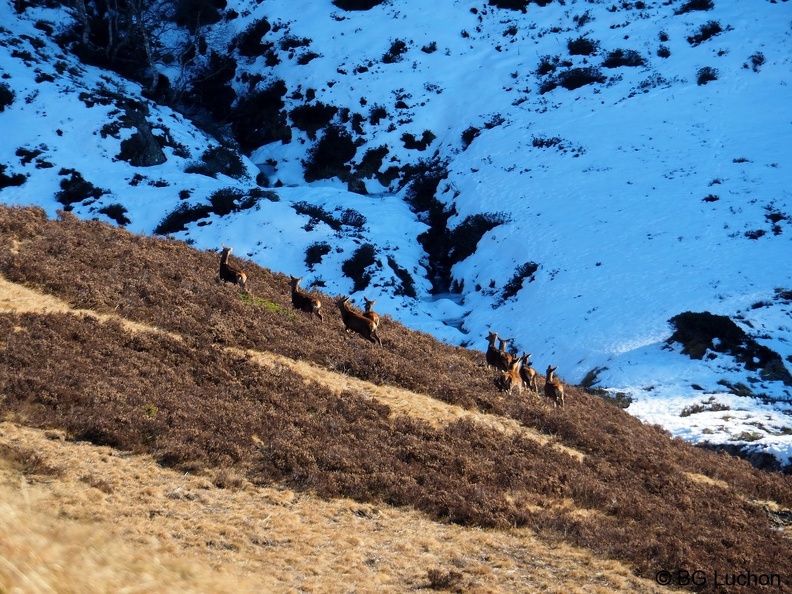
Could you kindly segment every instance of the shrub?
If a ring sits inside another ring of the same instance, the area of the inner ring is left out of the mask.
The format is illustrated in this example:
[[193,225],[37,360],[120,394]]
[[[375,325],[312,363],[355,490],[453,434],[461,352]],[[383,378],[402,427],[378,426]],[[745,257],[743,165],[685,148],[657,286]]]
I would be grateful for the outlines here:
[[371,244],[365,243],[355,250],[352,256],[342,264],[342,271],[344,275],[352,279],[354,284],[353,288],[353,292],[364,290],[369,284],[371,280],[371,275],[365,270],[375,263],[376,248]]
[[331,252],[331,246],[325,242],[315,242],[307,247],[305,257],[305,262],[309,269],[313,270],[314,265],[321,263],[324,256]]
[[401,138],[405,148],[409,150],[413,150],[424,151],[436,137],[430,130],[424,131],[420,140],[417,139],[413,134],[407,133],[403,134]]
[[337,107],[326,105],[320,102],[313,104],[299,106],[293,109],[289,114],[294,125],[299,129],[306,132],[311,139],[315,139],[316,132],[329,124],[338,111]]
[[25,175],[20,173],[11,175],[10,176],[5,174],[5,170],[6,170],[8,166],[0,164],[0,190],[6,187],[15,186],[19,186],[23,184],[26,180]]
[[186,229],[186,225],[201,219],[206,218],[212,213],[212,207],[209,205],[201,205],[191,206],[186,203],[182,203],[173,211],[165,216],[160,222],[154,230],[154,234],[165,235],[182,231]]
[[539,76],[545,76],[555,71],[557,68],[560,60],[558,56],[553,57],[548,55],[544,55],[540,60],[540,62],[536,70],[536,74]]
[[581,68],[571,68],[560,73],[554,78],[550,78],[543,82],[540,88],[540,93],[545,93],[559,86],[569,90],[574,90],[589,84],[605,82],[606,78],[598,68],[589,66]]
[[305,201],[299,201],[291,205],[298,214],[308,215],[311,219],[309,224],[310,228],[318,222],[323,222],[336,231],[340,231],[342,227],[342,222],[320,206],[311,204]]
[[283,111],[284,105],[283,96],[288,92],[284,80],[277,80],[264,89],[255,90],[239,98],[230,115],[232,131],[236,140],[243,151],[252,150],[269,143],[279,141],[286,143],[291,141],[292,133],[287,121],[286,115]]
[[417,296],[414,280],[407,270],[399,266],[395,259],[388,254],[387,259],[388,264],[396,276],[401,282],[401,286],[394,291],[395,295],[402,295],[407,297],[414,298]]
[[[751,66],[754,72],[759,72],[760,67],[765,64],[765,57],[763,53],[757,52],[750,56],[750,60]],[[2,109],[0,106],[0,112]]]
[[471,126],[465,130],[462,134],[462,138],[463,148],[467,148],[472,142],[480,133],[481,131],[479,128]]
[[221,146],[216,146],[208,149],[201,155],[201,162],[195,162],[188,165],[185,169],[185,173],[196,173],[208,176],[214,178],[219,174],[223,174],[236,179],[240,179],[246,176],[246,170],[243,162],[237,152],[229,148]]
[[671,53],[669,48],[667,46],[661,45],[658,49],[657,54],[659,57],[666,58],[670,57]]
[[535,274],[539,267],[537,263],[530,261],[517,267],[513,276],[505,285],[502,291],[502,303],[515,296],[522,289],[525,278],[531,283],[535,278]]
[[333,0],[333,4],[342,10],[351,11],[361,11],[368,10],[383,3],[386,0]]
[[349,176],[350,166],[346,164],[354,158],[357,149],[349,132],[337,125],[330,125],[325,128],[323,136],[308,152],[307,159],[303,161],[304,171],[304,178],[308,182],[335,177],[343,179]]
[[0,112],[4,112],[5,108],[13,104],[15,98],[15,94],[8,83],[2,82],[4,83],[0,83]]
[[598,49],[598,43],[582,36],[574,40],[568,40],[567,45],[570,55],[579,55],[590,56],[596,53]]
[[384,106],[378,105],[373,105],[370,111],[369,118],[369,123],[372,125],[378,125],[382,119],[388,117],[387,111]]
[[121,226],[126,226],[132,221],[126,217],[127,210],[123,205],[115,203],[104,207],[98,210],[99,213],[103,214],[116,221],[117,224]]
[[697,84],[700,86],[707,84],[709,82],[714,81],[718,79],[718,70],[714,68],[710,67],[703,67],[697,71]]
[[60,183],[61,190],[55,195],[57,201],[65,206],[67,211],[71,209],[71,204],[92,198],[96,199],[104,194],[109,193],[109,190],[98,188],[91,183],[84,179],[80,173],[74,170],[66,170],[64,169],[59,172],[60,175],[68,175],[69,177],[61,180]]
[[679,8],[674,11],[675,16],[694,11],[706,11],[714,9],[714,4],[712,0],[688,0]]
[[391,45],[388,51],[383,55],[382,59],[383,63],[395,63],[401,61],[402,55],[408,51],[408,47],[405,41],[396,39]]
[[691,36],[687,36],[687,40],[691,46],[696,46],[717,35],[723,31],[722,26],[716,21],[710,21],[702,25],[697,33]]
[[635,50],[628,50],[616,49],[608,54],[606,58],[603,62],[603,66],[607,68],[615,68],[624,66],[631,67],[643,66],[645,62],[644,58]]
[[245,30],[236,37],[234,41],[240,55],[248,57],[253,57],[262,56],[272,47],[272,43],[266,44],[262,42],[263,36],[269,32],[272,27],[265,17],[252,22]]
[[236,94],[231,84],[236,72],[237,62],[231,55],[222,55],[212,50],[209,54],[207,61],[197,68],[191,79],[191,83],[185,99],[188,103],[206,110],[218,121],[225,121],[232,115],[232,105],[236,99]]
[[449,244],[449,259],[451,264],[462,261],[474,253],[479,242],[485,233],[509,220],[505,213],[485,213],[468,216],[456,227],[450,232],[448,240]]

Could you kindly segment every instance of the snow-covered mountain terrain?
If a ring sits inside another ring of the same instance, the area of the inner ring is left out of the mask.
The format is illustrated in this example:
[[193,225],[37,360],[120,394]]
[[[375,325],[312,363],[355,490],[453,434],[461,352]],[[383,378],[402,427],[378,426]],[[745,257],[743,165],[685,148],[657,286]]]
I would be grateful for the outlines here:
[[[685,439],[772,454],[785,466],[792,455],[792,282],[788,266],[792,256],[792,3],[763,0],[749,5],[717,0],[650,2],[446,0],[429,5],[419,0],[284,0],[132,4],[147,35],[129,37],[143,49],[119,67],[128,47],[108,41],[93,26],[91,43],[114,50],[103,55],[86,52],[84,8],[102,23],[100,5],[2,1],[0,11],[0,202],[41,206],[52,216],[60,209],[125,226],[133,232],[167,234],[205,250],[233,245],[235,255],[295,276],[327,293],[376,298],[378,311],[446,341],[483,351],[488,330],[513,339],[512,349],[531,353],[538,370],[552,363],[565,381],[601,389],[629,406],[628,411]],[[191,21],[183,7],[212,6],[217,18]]]

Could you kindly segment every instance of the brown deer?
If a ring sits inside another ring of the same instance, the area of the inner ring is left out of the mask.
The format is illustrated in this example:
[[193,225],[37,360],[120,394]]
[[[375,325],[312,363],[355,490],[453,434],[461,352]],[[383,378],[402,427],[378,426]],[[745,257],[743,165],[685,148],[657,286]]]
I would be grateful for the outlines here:
[[514,357],[510,363],[508,370],[502,372],[502,379],[501,381],[503,390],[507,392],[511,395],[512,391],[516,387],[520,396],[522,393],[523,385],[520,373],[521,358]]
[[380,317],[372,308],[374,303],[376,303],[376,299],[374,300],[370,300],[364,296],[365,306],[365,310],[363,315],[371,320],[375,325],[375,330],[379,325],[380,321]]
[[530,360],[531,354],[526,354],[524,351],[520,359],[521,363],[520,372],[520,376],[524,387],[526,387],[534,393],[538,395],[538,373],[531,365]]
[[382,342],[377,333],[377,326],[372,320],[352,310],[348,304],[349,296],[340,296],[336,302],[336,304],[340,310],[343,323],[347,332],[352,331],[359,334],[366,339],[375,344],[382,346]]
[[564,407],[564,386],[560,379],[553,377],[557,367],[548,366],[546,373],[546,379],[544,387],[545,395],[548,399],[552,400],[555,408],[559,406]]
[[229,282],[240,285],[244,290],[246,286],[247,276],[244,271],[228,264],[228,257],[233,248],[222,245],[219,273],[219,278],[224,282]]
[[[486,353],[486,361],[488,366],[504,372],[508,371],[513,358],[511,355],[500,348],[495,348],[495,343],[499,338],[497,333],[489,331],[487,336],[488,346]],[[505,346],[505,343],[512,339],[501,339],[501,347]]]
[[296,308],[311,314],[316,314],[322,322],[324,320],[321,311],[322,304],[319,299],[300,290],[299,285],[303,277],[296,278],[290,275],[292,305]]

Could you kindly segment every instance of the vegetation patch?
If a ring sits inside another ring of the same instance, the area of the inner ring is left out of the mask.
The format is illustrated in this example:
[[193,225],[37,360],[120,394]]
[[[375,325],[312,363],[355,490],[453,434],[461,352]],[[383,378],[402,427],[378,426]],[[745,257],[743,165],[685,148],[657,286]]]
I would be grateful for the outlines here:
[[709,39],[721,33],[723,29],[718,21],[709,21],[701,26],[698,32],[692,35],[687,37],[687,40],[691,46],[697,46]]
[[255,296],[246,291],[238,293],[240,299],[245,303],[254,306],[272,314],[289,318],[294,318],[295,316],[293,309],[283,306],[283,305],[264,298]]
[[109,193],[109,190],[96,187],[92,183],[85,180],[81,174],[75,170],[71,169],[61,169],[58,175],[67,176],[59,182],[61,189],[55,196],[57,201],[65,206],[66,210],[71,210],[74,203],[97,199],[103,195]]
[[15,94],[8,83],[2,82],[0,85],[0,112],[5,111],[5,108],[10,107],[13,103],[15,99]]
[[532,282],[535,280],[535,274],[540,266],[537,263],[530,261],[523,264],[518,265],[513,275],[503,288],[501,298],[501,303],[516,296],[519,291],[523,288],[525,281]]
[[222,146],[216,146],[208,149],[201,155],[201,160],[190,164],[185,168],[185,172],[190,173],[196,173],[215,178],[220,174],[236,179],[241,179],[248,176],[243,162],[238,153],[230,148]]
[[394,291],[395,295],[402,295],[411,298],[416,298],[417,296],[414,279],[410,273],[404,268],[399,266],[395,259],[391,255],[387,255],[387,263],[393,271],[395,275],[400,281],[400,286]]
[[98,212],[107,216],[115,221],[118,225],[123,226],[127,225],[132,221],[126,216],[127,208],[120,204],[116,203],[114,204],[108,205],[99,209]]
[[366,270],[371,266],[377,263],[376,258],[376,249],[374,245],[366,243],[356,249],[351,258],[350,258],[343,263],[341,269],[344,275],[352,279],[354,284],[353,288],[353,292],[362,291],[371,283],[371,274]]
[[786,368],[780,355],[769,348],[758,343],[748,335],[727,316],[717,315],[707,312],[685,312],[672,318],[669,322],[675,330],[667,342],[671,343],[676,342],[683,346],[682,352],[694,359],[703,359],[708,352],[729,354],[751,371],[757,371],[765,381],[781,381],[786,385],[792,386],[792,376]]
[[355,156],[357,149],[350,133],[340,126],[331,124],[326,127],[320,140],[308,150],[307,157],[303,162],[305,180],[309,182],[336,177],[343,180],[348,180],[351,169],[349,163]]
[[322,261],[324,256],[330,253],[332,247],[326,242],[315,242],[310,244],[306,250],[305,258],[305,262],[309,269],[313,270],[315,265],[320,264]]
[[638,51],[632,50],[617,49],[608,53],[602,65],[607,68],[630,67],[636,67],[645,65],[645,61]]
[[6,165],[0,164],[0,190],[7,187],[20,186],[26,182],[26,175],[19,173],[9,175],[5,173],[8,166]]

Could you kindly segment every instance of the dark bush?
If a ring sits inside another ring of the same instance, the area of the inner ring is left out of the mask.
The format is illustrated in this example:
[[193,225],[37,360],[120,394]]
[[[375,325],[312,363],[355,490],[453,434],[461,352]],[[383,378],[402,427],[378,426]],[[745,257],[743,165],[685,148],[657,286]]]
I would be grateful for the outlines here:
[[607,68],[615,68],[624,66],[629,67],[645,66],[645,60],[636,50],[628,50],[616,49],[616,50],[609,52],[602,65]]
[[389,117],[387,111],[384,106],[378,105],[373,105],[370,111],[369,118],[369,124],[377,126],[383,118]]
[[61,190],[55,195],[57,201],[65,206],[68,211],[73,203],[80,202],[90,199],[96,199],[104,194],[109,193],[109,190],[98,188],[91,183],[84,179],[80,173],[74,170],[64,170],[60,170],[60,175],[68,175],[69,177],[61,180],[60,183]]
[[158,235],[165,235],[174,233],[185,230],[188,224],[207,217],[212,213],[212,207],[209,205],[199,205],[191,206],[186,203],[181,203],[176,209],[164,217],[153,231]]
[[697,71],[697,84],[701,86],[718,79],[718,70],[714,68],[710,67],[703,67]]
[[398,40],[393,41],[388,51],[383,55],[382,60],[386,64],[398,62],[402,60],[402,55],[408,51],[408,47],[405,41],[396,39]]
[[395,259],[391,255],[387,255],[387,260],[388,264],[396,276],[400,281],[400,287],[395,290],[395,295],[403,295],[407,297],[414,298],[417,296],[414,279],[407,270],[399,266]]
[[333,4],[342,10],[351,11],[361,11],[368,10],[383,3],[386,0],[333,0]]
[[694,11],[706,11],[714,9],[714,4],[712,0],[689,0],[680,7],[674,11],[674,15],[679,15]]
[[670,57],[671,53],[669,48],[667,46],[661,45],[658,49],[657,54],[659,57],[666,58]]
[[352,256],[342,264],[342,271],[344,275],[352,279],[354,284],[353,288],[353,292],[364,290],[369,284],[371,280],[371,275],[365,270],[376,263],[376,249],[374,245],[366,243],[355,250]]
[[0,164],[0,189],[12,186],[19,186],[25,183],[26,179],[25,175],[20,173],[11,175],[10,176],[5,174],[5,170],[6,170],[8,166]]
[[[764,65],[766,60],[764,54],[761,52],[757,52],[750,56],[750,61],[751,67],[754,72],[759,72],[760,67]],[[0,112],[2,109],[0,106]]]
[[232,105],[236,99],[236,94],[231,84],[236,72],[237,62],[231,55],[221,54],[211,49],[207,63],[198,68],[191,78],[189,87],[185,97],[185,102],[192,106],[206,110],[218,121],[225,121],[231,116]]
[[289,114],[294,125],[299,129],[306,132],[311,140],[315,139],[317,131],[327,126],[331,121],[338,111],[337,107],[326,105],[318,101],[317,103],[300,106],[293,109]]
[[590,67],[573,68],[560,72],[555,78],[551,78],[542,83],[539,91],[543,93],[553,89],[557,86],[561,86],[568,90],[574,90],[589,84],[598,83],[604,83],[606,78],[597,67]]
[[354,158],[357,149],[350,133],[340,126],[330,125],[325,128],[322,138],[307,152],[307,159],[303,161],[304,171],[304,177],[307,182],[336,177],[343,179],[347,178],[350,172],[349,162]]
[[202,26],[214,24],[220,21],[222,17],[221,10],[225,8],[227,3],[226,0],[175,0],[173,3],[173,21],[177,24],[186,28],[192,33],[196,33]]
[[539,65],[535,71],[538,76],[545,76],[555,71],[558,67],[560,60],[559,56],[552,56],[546,55],[541,58]]
[[305,201],[299,201],[291,205],[298,214],[308,215],[310,218],[309,227],[313,227],[319,222],[323,222],[336,231],[340,231],[342,227],[342,222],[337,218],[320,206],[311,204]]
[[285,105],[283,99],[287,91],[286,85],[283,80],[277,80],[264,89],[253,91],[240,97],[233,109],[230,117],[234,137],[244,152],[252,150],[269,143],[279,141],[286,143],[291,142],[292,132],[287,122],[287,116],[283,109]]
[[185,173],[198,173],[209,177],[216,178],[219,173],[235,179],[240,179],[246,176],[247,174],[243,161],[237,152],[227,147],[221,146],[215,146],[208,149],[202,154],[200,162],[189,163],[185,169]]
[[361,177],[368,178],[376,176],[382,166],[385,156],[389,153],[389,149],[385,145],[368,149],[359,163],[356,168],[356,174]]
[[236,211],[241,210],[238,203],[244,195],[244,192],[238,188],[229,187],[217,190],[210,196],[209,200],[213,212],[220,216],[224,216]]
[[424,131],[420,140],[416,139],[415,135],[408,133],[404,133],[401,138],[405,148],[409,150],[415,150],[422,151],[426,150],[431,143],[436,137],[430,130]]
[[126,216],[127,210],[123,205],[115,203],[117,204],[112,204],[99,209],[98,212],[107,216],[115,221],[118,225],[123,226],[127,225],[132,221]]
[[479,128],[471,126],[465,130],[462,134],[462,138],[463,148],[467,148],[472,142],[480,133],[481,131]]
[[367,221],[364,215],[352,209],[346,209],[342,212],[340,220],[342,224],[360,229],[365,225]]
[[502,303],[515,296],[522,288],[526,279],[531,283],[535,278],[535,274],[539,267],[537,263],[529,261],[517,267],[513,276],[504,286],[501,297]]
[[567,45],[570,55],[579,55],[590,56],[596,53],[599,47],[599,43],[582,36],[574,40],[569,39]]
[[716,21],[710,21],[707,23],[702,25],[697,33],[691,36],[687,36],[687,40],[691,46],[696,46],[713,37],[721,33],[723,30],[720,24]]
[[2,82],[4,83],[0,83],[0,112],[4,112],[5,108],[13,104],[15,98],[15,94],[8,83]]
[[242,33],[236,36],[234,41],[240,55],[247,57],[255,57],[262,56],[272,47],[273,43],[262,43],[262,39],[272,28],[266,18],[254,20]]
[[448,239],[449,247],[449,261],[452,265],[465,259],[475,252],[478,243],[487,232],[509,220],[505,213],[485,213],[467,216],[457,227],[450,231]]
[[331,246],[325,242],[315,242],[307,247],[305,257],[305,262],[309,269],[313,270],[314,265],[321,263],[324,256],[331,252]]

